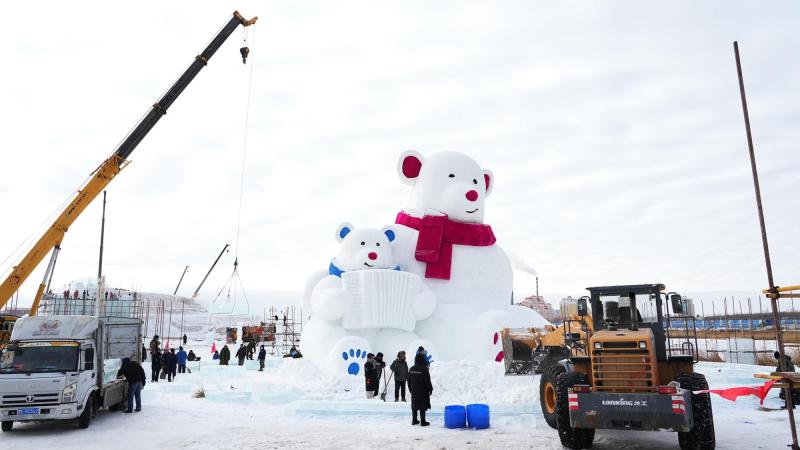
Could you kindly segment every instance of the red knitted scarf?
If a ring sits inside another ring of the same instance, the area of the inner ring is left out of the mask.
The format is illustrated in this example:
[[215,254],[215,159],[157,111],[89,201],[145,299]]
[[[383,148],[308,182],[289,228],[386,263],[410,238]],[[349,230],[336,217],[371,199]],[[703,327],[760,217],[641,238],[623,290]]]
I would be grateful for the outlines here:
[[449,280],[451,272],[453,245],[490,246],[497,242],[490,226],[483,224],[472,224],[452,221],[445,215],[426,215],[421,218],[411,216],[401,211],[397,214],[396,223],[419,231],[415,254],[416,260],[427,263],[425,277],[430,278]]

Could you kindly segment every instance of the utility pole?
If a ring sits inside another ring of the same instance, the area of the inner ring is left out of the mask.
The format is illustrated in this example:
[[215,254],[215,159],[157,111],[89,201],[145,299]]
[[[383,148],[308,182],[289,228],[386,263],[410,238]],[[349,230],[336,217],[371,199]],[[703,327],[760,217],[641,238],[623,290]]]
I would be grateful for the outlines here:
[[[746,98],[739,52],[738,42],[733,42],[741,100],[743,111],[751,167],[758,213],[764,255],[769,287],[769,294],[775,326],[776,338],[781,364],[785,361],[785,352],[778,299],[781,295],[775,285],[773,275],[766,230],[758,174]],[[786,403],[792,438],[792,450],[800,450],[794,415],[794,408],[791,388],[788,385],[785,389]]]

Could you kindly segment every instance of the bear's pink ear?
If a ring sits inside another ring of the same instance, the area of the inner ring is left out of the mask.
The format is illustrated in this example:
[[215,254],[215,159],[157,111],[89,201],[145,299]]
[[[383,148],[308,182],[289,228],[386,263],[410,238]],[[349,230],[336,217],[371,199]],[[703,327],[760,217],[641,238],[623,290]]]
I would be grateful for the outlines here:
[[491,193],[493,186],[494,177],[492,172],[488,170],[484,170],[483,172],[483,176],[486,188],[486,194],[487,196]]
[[411,185],[415,184],[420,174],[424,159],[421,154],[415,151],[406,151],[401,156],[398,162],[398,173],[402,181],[407,184]]

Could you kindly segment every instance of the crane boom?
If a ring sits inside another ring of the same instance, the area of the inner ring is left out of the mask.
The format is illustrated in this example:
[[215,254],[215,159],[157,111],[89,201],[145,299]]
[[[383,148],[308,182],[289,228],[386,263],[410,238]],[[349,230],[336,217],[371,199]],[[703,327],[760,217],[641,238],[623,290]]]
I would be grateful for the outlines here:
[[[108,159],[103,162],[91,175],[89,180],[16,266],[0,286],[0,308],[2,308],[41,262],[50,250],[59,247],[67,230],[86,208],[128,163],[127,159],[130,155],[200,71],[207,65],[208,61],[239,25],[246,27],[256,23],[257,17],[247,20],[236,10],[233,16],[164,95],[158,100]],[[41,285],[31,311],[34,315],[43,289]]]

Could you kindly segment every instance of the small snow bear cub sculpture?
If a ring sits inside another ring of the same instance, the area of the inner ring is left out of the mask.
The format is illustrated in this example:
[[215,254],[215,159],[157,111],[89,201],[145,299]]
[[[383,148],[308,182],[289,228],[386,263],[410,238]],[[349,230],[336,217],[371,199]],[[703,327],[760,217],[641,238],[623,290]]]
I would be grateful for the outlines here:
[[394,261],[392,248],[397,234],[395,226],[387,226],[380,230],[365,228],[357,229],[347,222],[337,227],[336,238],[340,245],[337,255],[330,263],[327,275],[317,280],[310,292],[311,319],[302,335],[304,355],[330,374],[358,374],[368,351],[374,349],[393,352],[424,346],[428,349],[432,344],[421,340],[412,332],[417,322],[432,315],[435,308],[435,297],[418,276],[407,272],[401,272]]
[[511,264],[503,249],[496,245],[492,228],[484,223],[485,201],[492,191],[494,180],[492,172],[481,168],[472,158],[457,152],[440,152],[425,158],[417,152],[409,151],[400,156],[397,168],[400,179],[412,188],[411,204],[397,215],[398,242],[395,246],[395,256],[402,269],[422,276],[437,298],[437,308],[432,317],[418,324],[415,331],[438,346],[438,360],[499,360],[502,355],[496,334],[502,327],[539,326],[543,319],[534,312],[521,307],[511,307],[513,277]]

